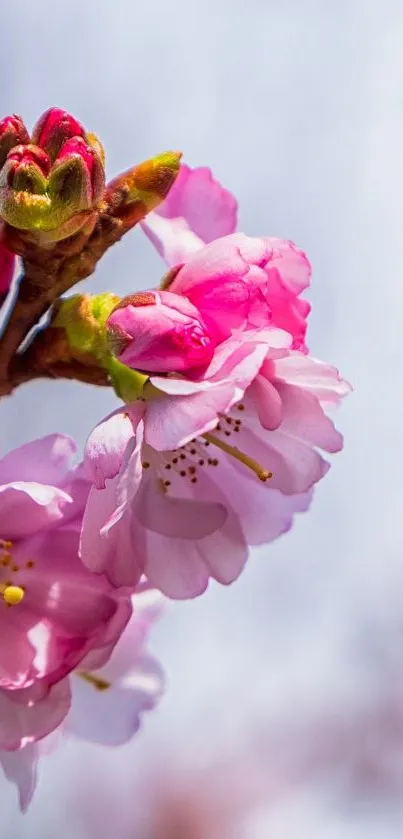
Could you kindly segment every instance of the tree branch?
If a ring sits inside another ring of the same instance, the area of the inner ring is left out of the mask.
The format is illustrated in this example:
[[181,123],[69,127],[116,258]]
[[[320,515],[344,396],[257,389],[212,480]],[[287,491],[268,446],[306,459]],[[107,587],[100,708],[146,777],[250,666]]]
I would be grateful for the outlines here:
[[28,352],[14,357],[9,369],[8,381],[0,382],[0,397],[9,395],[20,385],[37,379],[68,379],[98,386],[106,386],[111,385],[106,371],[99,367],[81,364],[77,361],[59,361],[42,368],[38,365],[31,363]]

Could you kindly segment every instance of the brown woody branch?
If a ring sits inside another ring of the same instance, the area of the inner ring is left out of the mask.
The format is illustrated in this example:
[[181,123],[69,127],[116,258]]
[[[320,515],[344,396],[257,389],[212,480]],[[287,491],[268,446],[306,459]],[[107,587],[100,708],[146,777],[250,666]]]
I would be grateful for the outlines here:
[[9,395],[20,385],[37,379],[64,379],[77,381],[98,386],[106,386],[110,384],[107,372],[100,367],[82,364],[76,360],[55,362],[42,367],[32,362],[28,352],[20,355],[15,356],[10,365],[7,381],[0,382],[0,397]]

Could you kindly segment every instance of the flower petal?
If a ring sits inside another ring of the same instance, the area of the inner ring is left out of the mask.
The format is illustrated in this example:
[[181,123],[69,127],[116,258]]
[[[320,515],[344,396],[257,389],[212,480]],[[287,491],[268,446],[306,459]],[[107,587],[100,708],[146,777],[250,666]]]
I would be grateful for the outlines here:
[[26,811],[31,801],[36,788],[37,778],[37,765],[39,757],[39,747],[34,743],[28,743],[24,748],[14,751],[0,751],[0,763],[7,779],[13,782],[17,786],[19,798],[19,805],[22,812]]
[[13,450],[0,459],[0,484],[5,484],[16,481],[37,482],[58,486],[65,476],[70,467],[76,451],[76,444],[71,438],[61,434],[52,434],[23,445]]
[[167,197],[156,212],[150,213],[141,225],[144,231],[169,265],[185,261],[195,250],[212,241],[235,231],[237,224],[237,201],[213,176],[210,170],[205,167],[193,169],[186,165],[182,165],[178,176]]
[[48,690],[44,696],[36,698],[37,687],[11,691],[0,690],[0,748],[7,750],[14,750],[43,737],[59,725],[66,715],[70,706],[70,691],[68,679],[63,679]]
[[134,433],[130,415],[125,409],[119,408],[104,419],[96,426],[87,439],[84,452],[84,462],[86,473],[97,489],[103,489],[107,479],[114,478],[119,472],[127,445],[133,437]]
[[36,532],[54,522],[62,519],[64,511],[72,502],[70,496],[63,491],[54,487],[36,483],[20,482],[14,482],[0,487],[0,532],[3,538],[12,539],[19,539]]
[[224,525],[228,514],[226,508],[222,503],[171,497],[165,492],[156,479],[151,476],[143,481],[134,503],[134,513],[138,521],[146,528],[164,536],[185,539],[200,539],[213,533]]

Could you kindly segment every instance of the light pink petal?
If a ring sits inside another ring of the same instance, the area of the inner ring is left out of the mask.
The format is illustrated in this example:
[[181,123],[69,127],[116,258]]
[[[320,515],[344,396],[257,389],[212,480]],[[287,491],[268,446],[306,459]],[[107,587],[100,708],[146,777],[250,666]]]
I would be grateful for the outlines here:
[[321,361],[297,352],[292,352],[288,356],[276,361],[274,367],[274,374],[276,378],[309,390],[325,405],[336,404],[351,391],[351,387],[346,381],[342,379],[337,369]]
[[226,413],[234,402],[240,400],[243,391],[235,389],[233,383],[223,383],[207,390],[192,395],[180,397],[168,396],[151,400],[147,406],[147,415],[145,427],[145,439],[148,444],[159,451],[167,451],[175,449],[190,441],[194,437],[198,436],[212,429],[216,426],[219,413]]
[[198,500],[170,497],[169,493],[165,493],[156,479],[151,476],[142,482],[139,493],[136,497],[133,512],[142,526],[164,536],[183,539],[200,539],[215,532],[223,526],[228,515],[226,507],[219,502]]
[[146,573],[149,581],[169,597],[175,599],[186,599],[198,596],[206,590],[210,577],[224,584],[229,584],[239,576],[247,560],[248,550],[239,521],[233,512],[229,511],[228,517],[223,527],[211,535],[198,540],[186,540],[178,538],[167,539],[160,535],[152,532],[147,532],[147,556]]
[[70,696],[69,681],[65,679],[52,686],[45,695],[37,700],[35,696],[36,688],[13,691],[0,690],[0,748],[6,750],[18,749],[27,744],[43,737],[59,725],[66,715],[70,706]]
[[137,523],[135,534],[145,533],[146,567],[145,571],[149,582],[168,596],[177,599],[184,599],[197,596],[205,590],[211,577],[224,584],[228,584],[238,577],[247,559],[248,551],[238,516],[234,512],[229,501],[214,481],[215,470],[210,476],[201,469],[196,486],[188,483],[181,488],[183,492],[195,493],[199,505],[215,503],[226,509],[226,517],[221,526],[214,532],[201,538],[180,538],[179,534],[167,537],[150,530],[145,530]]
[[140,225],[145,233],[167,265],[172,266],[182,263],[188,259],[191,255],[202,248],[204,244],[203,240],[192,231],[185,219],[179,218],[167,219],[159,215],[157,211],[152,211]]
[[[169,265],[185,261],[200,245],[234,232],[237,225],[237,201],[212,175],[211,171],[205,167],[193,169],[186,165],[182,165],[178,176],[167,197],[155,213],[151,213],[142,224],[143,229]],[[170,223],[171,227],[156,224],[156,217]],[[177,219],[181,220],[179,226]]]
[[70,468],[76,452],[76,444],[71,438],[60,434],[52,434],[25,444],[13,450],[0,459],[0,485],[16,481],[37,482],[58,486]]
[[262,484],[252,473],[244,475],[241,480],[234,460],[230,458],[219,457],[219,466],[214,469],[214,477],[223,492],[229,499],[241,522],[246,541],[251,545],[257,545],[269,543],[285,532],[289,530],[292,525],[294,515],[299,512],[305,512],[309,507],[312,497],[311,491],[304,494],[284,495],[277,490],[272,488],[272,480]]
[[54,487],[34,483],[14,482],[0,488],[0,532],[3,538],[10,539],[22,538],[48,526],[52,523],[62,519],[65,509],[72,503],[70,496],[63,491]]
[[[104,490],[91,489],[83,521],[80,545],[80,555],[84,564],[89,570],[99,573],[104,573],[114,586],[125,586],[134,587],[140,578],[143,571],[141,545],[134,545],[131,536],[129,511],[125,511],[124,505],[119,506],[117,499],[118,479],[108,481]],[[114,518],[116,510],[120,510],[119,514]]]
[[0,763],[7,779],[15,784],[18,790],[20,811],[26,812],[35,791],[37,780],[37,765],[40,754],[38,745],[35,743],[29,743],[22,749],[15,751],[0,751]]
[[248,394],[256,408],[260,422],[265,429],[274,430],[280,425],[283,415],[283,409],[281,397],[278,391],[271,382],[261,375],[257,375],[249,389]]
[[104,489],[92,488],[89,495],[83,519],[79,550],[81,559],[85,566],[91,571],[99,573],[104,571],[109,551],[109,544],[107,539],[101,536],[100,532],[116,508],[117,477],[116,479],[108,481]]
[[133,426],[129,413],[124,409],[120,408],[101,421],[94,429],[89,436],[86,443],[84,453],[84,463],[87,476],[98,489],[103,489],[107,479],[114,478],[119,472],[127,445],[134,436]]
[[300,387],[283,382],[277,382],[276,387],[281,401],[283,412],[283,420],[281,426],[281,432],[292,436],[332,453],[340,451],[343,445],[342,435],[336,430],[334,424],[325,414],[316,396]]
[[[264,484],[269,488],[278,489],[286,495],[304,493],[310,490],[314,484],[322,478],[329,469],[329,465],[313,447],[294,437],[282,432],[282,425],[276,430],[269,432],[264,431],[258,423],[252,421],[249,417],[243,421],[242,429],[237,436],[237,445],[240,450],[256,460],[262,468],[273,472],[273,478]],[[235,469],[244,476],[253,479],[251,471],[241,463],[233,458],[232,462]]]
[[148,403],[145,426],[145,441],[159,451],[176,449],[192,439],[214,428],[222,414],[226,414],[235,403],[241,400],[246,389],[256,376],[268,351],[265,343],[257,344],[247,342],[243,344],[229,338],[227,343],[234,346],[229,356],[224,352],[220,374],[225,377],[221,381],[217,372],[213,383],[205,380],[195,382],[172,378],[153,377],[150,382],[160,390],[173,396],[151,398]]
[[156,704],[161,695],[163,687],[163,672],[158,662],[151,656],[132,649],[131,667],[122,677],[115,682],[108,671],[108,665],[92,674],[107,686],[100,690],[78,674],[73,677],[72,682],[73,698],[71,710],[67,720],[67,730],[76,736],[87,741],[110,746],[117,746],[128,742],[140,727],[142,713],[151,710]]
[[132,603],[129,595],[126,597],[119,597],[118,605],[114,617],[105,626],[105,631],[99,637],[96,647],[92,647],[80,663],[80,669],[85,670],[98,670],[103,667],[107,663],[117,644],[120,640],[132,616]]

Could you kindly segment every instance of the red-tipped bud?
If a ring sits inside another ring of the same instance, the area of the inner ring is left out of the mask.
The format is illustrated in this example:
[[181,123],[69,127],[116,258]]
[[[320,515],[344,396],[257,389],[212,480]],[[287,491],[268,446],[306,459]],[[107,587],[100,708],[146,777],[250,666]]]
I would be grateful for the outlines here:
[[28,193],[42,195],[45,193],[47,184],[47,177],[50,167],[50,162],[48,157],[43,150],[33,145],[19,145],[12,149],[9,153],[0,174],[0,188],[2,192],[11,190],[15,192],[23,191]]
[[92,208],[102,196],[105,184],[104,167],[96,150],[79,137],[74,137],[67,141],[63,146],[54,164],[49,180],[49,191],[57,200],[74,207],[75,212]]
[[54,107],[45,112],[39,119],[34,128],[32,136],[32,142],[42,147],[54,162],[61,148],[66,141],[74,137],[85,137],[85,132],[83,126],[72,116],[67,112],[61,109]]
[[10,150],[15,146],[22,144],[29,143],[30,140],[28,132],[20,116],[13,114],[0,120],[0,167],[3,165]]

